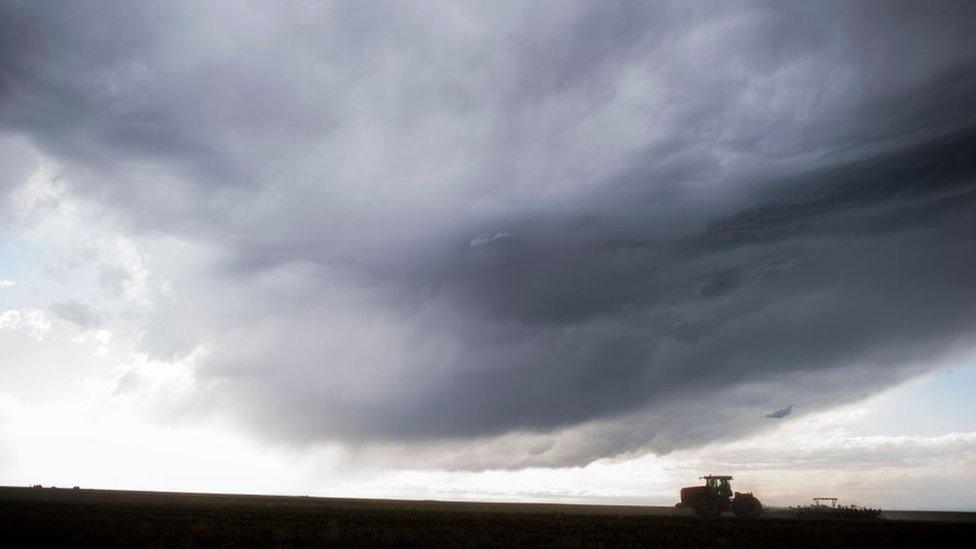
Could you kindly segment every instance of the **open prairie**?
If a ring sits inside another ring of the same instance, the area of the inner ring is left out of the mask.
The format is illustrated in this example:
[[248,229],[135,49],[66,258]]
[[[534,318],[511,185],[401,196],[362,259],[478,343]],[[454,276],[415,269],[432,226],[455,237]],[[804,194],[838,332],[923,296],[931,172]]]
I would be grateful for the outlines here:
[[882,521],[815,521],[791,519],[785,510],[772,510],[762,519],[748,520],[732,518],[702,519],[665,507],[368,500],[277,496],[264,496],[0,487],[0,531],[5,539],[18,545],[246,547],[343,546],[490,546],[629,547],[652,546],[709,547],[732,545],[794,547],[913,545],[952,543],[976,536],[976,513],[899,512]]

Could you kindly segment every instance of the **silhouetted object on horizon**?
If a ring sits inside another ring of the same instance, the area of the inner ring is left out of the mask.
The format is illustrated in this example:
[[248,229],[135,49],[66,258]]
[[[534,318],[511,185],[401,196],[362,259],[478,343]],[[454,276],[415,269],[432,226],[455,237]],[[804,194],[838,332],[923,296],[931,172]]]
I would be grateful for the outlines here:
[[681,501],[676,504],[676,508],[691,508],[698,516],[715,517],[726,511],[731,511],[738,517],[752,518],[760,516],[764,510],[760,501],[751,493],[732,492],[730,484],[734,477],[726,476],[707,475],[699,478],[705,480],[705,485],[682,488],[680,492]]
[[881,509],[866,508],[854,505],[837,505],[838,498],[834,497],[815,497],[813,505],[796,507],[791,509],[794,515],[799,518],[805,518],[820,519],[824,518],[851,519],[876,519],[881,518]]
[[779,409],[773,412],[766,415],[767,418],[781,419],[791,414],[792,410],[796,405],[791,404],[783,408]]

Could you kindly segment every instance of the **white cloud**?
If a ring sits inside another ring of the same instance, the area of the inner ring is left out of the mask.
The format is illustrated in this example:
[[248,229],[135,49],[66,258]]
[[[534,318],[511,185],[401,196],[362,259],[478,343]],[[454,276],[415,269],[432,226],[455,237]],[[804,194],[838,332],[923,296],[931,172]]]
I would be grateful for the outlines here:
[[492,242],[511,237],[510,233],[506,232],[494,233],[496,234],[483,233],[471,240],[469,244],[469,248],[474,248],[492,243]]
[[0,288],[10,288],[14,287],[18,285],[18,283],[16,280],[8,279],[0,279]]
[[51,329],[51,322],[43,310],[35,309],[28,309],[11,309],[0,312],[0,329],[15,330],[20,330],[25,332],[37,341],[41,341],[46,333]]

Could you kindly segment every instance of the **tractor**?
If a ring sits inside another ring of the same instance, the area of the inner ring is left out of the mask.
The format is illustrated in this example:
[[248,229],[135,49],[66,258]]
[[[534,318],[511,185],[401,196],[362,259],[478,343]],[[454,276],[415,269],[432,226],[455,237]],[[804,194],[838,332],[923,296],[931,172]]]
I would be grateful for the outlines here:
[[680,492],[681,501],[675,505],[679,508],[691,508],[698,516],[709,517],[717,517],[723,512],[731,510],[736,517],[757,517],[761,515],[763,510],[761,502],[751,493],[732,492],[730,482],[733,478],[729,476],[708,475],[699,478],[705,481],[704,486],[683,487]]

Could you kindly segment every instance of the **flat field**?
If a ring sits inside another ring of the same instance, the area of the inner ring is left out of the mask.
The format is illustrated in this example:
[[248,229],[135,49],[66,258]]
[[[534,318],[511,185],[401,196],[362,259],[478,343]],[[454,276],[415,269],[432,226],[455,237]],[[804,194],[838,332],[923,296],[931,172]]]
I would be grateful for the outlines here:
[[786,511],[771,510],[764,518],[748,520],[729,517],[702,519],[666,507],[434,502],[120,491],[0,487],[0,538],[5,546],[36,546],[267,547],[328,546],[472,546],[631,547],[654,546],[699,547],[806,547],[964,545],[976,537],[976,514],[899,511],[880,521],[832,521],[791,519]]

